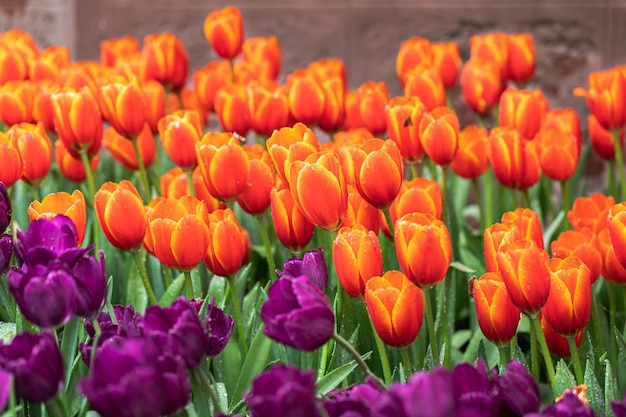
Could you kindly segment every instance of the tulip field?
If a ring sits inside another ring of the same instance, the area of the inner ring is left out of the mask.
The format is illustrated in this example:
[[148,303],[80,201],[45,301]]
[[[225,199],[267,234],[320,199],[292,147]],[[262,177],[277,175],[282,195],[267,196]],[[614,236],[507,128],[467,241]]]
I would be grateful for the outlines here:
[[[462,61],[458,45],[414,37],[397,45],[396,72],[404,96],[390,97],[386,83],[370,81],[351,91],[342,59],[327,57],[287,74],[281,71],[282,50],[277,37],[245,37],[241,11],[232,6],[209,12],[203,25],[207,45],[219,58],[192,72],[186,47],[172,32],[102,41],[99,61],[73,61],[64,45],[40,49],[29,34],[17,28],[0,34],[0,417],[157,417],[162,416],[341,417],[626,416],[626,181],[623,151],[626,120],[626,65],[591,73],[587,83],[572,91],[590,110],[584,118],[571,108],[553,110],[541,90],[529,89],[537,61],[532,34],[495,32],[471,35],[469,58]],[[581,176],[592,152],[606,164],[606,186],[601,191],[585,189]],[[452,104],[451,91],[457,84],[476,123],[462,126]]]

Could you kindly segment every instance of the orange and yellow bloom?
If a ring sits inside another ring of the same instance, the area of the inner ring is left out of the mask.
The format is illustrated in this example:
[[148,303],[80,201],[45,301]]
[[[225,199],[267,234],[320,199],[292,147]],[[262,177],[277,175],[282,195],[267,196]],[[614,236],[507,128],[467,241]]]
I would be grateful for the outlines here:
[[248,261],[249,255],[249,238],[245,229],[238,224],[235,214],[232,210],[227,208],[213,211],[208,215],[209,242],[204,260],[207,268],[216,275],[224,277],[228,277],[233,275]]
[[243,18],[239,9],[233,6],[229,6],[209,13],[204,22],[204,33],[207,40],[217,54],[222,58],[232,60],[240,53],[243,44],[244,34]]
[[51,218],[57,215],[64,215],[70,218],[76,227],[77,235],[77,246],[80,246],[84,238],[86,226],[86,202],[83,194],[80,190],[76,190],[71,194],[64,192],[58,192],[47,195],[40,201],[33,201],[28,207],[27,212],[31,221],[40,218]]

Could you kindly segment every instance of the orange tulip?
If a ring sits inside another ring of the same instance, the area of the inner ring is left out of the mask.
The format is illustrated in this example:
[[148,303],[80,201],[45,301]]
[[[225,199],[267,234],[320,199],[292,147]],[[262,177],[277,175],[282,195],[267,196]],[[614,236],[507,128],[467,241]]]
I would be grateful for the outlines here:
[[608,228],[604,228],[598,232],[595,243],[602,258],[602,264],[601,275],[608,281],[621,285],[626,284],[626,267],[624,267],[619,258]]
[[118,133],[130,139],[140,134],[143,129],[146,122],[145,110],[146,102],[144,94],[136,79],[132,79],[127,82],[121,79],[116,80],[103,86],[101,96],[100,109],[104,118],[113,126]]
[[400,188],[404,174],[402,157],[398,148],[392,140],[383,140],[374,138],[367,141],[353,150],[354,171],[356,186],[363,198],[377,208],[386,209],[396,197]]
[[[588,127],[591,144],[595,152],[602,158],[609,161],[615,159],[615,143],[611,132],[600,125],[597,118],[592,113],[588,117]],[[623,149],[624,145],[624,131],[622,128],[619,132],[620,147]]]
[[225,59],[232,60],[240,53],[242,47],[244,36],[244,32],[243,19],[240,10],[234,6],[228,6],[224,8],[209,13],[204,22],[204,31],[205,37],[218,56]]
[[362,128],[366,128],[360,112],[360,97],[358,91],[348,91],[345,93],[344,110],[345,115],[344,118],[343,129],[347,131]]
[[489,140],[489,158],[495,175],[499,182],[506,187],[524,189],[534,185],[539,179],[541,174],[538,156],[533,142],[525,140],[521,135],[517,129],[509,127],[499,127],[491,129]]
[[500,75],[501,84],[505,85],[509,78],[508,66],[509,44],[509,36],[501,32],[492,32],[486,34],[474,35],[470,37],[470,59],[477,59],[496,62]]
[[327,132],[333,132],[339,129],[344,122],[345,116],[345,91],[344,82],[339,75],[332,75],[325,78],[320,81],[321,87],[324,92],[324,111],[321,116],[318,123],[320,128]]
[[444,85],[446,89],[452,88],[456,84],[461,67],[462,62],[461,61],[459,48],[457,43],[453,42],[432,43],[433,60],[433,64],[438,70]]
[[406,74],[405,78],[404,93],[405,97],[418,97],[425,106],[428,112],[438,107],[445,106],[446,102],[445,88],[439,72],[437,68],[433,66],[427,67],[420,65]]
[[550,326],[557,332],[565,336],[573,336],[584,329],[590,318],[591,308],[591,289],[590,270],[579,258],[569,257],[564,259],[550,259],[546,263],[550,271],[551,279],[551,285],[550,294],[542,310],[543,317]]
[[346,72],[347,72],[345,64],[343,60],[339,58],[322,58],[310,63],[306,68],[314,73],[318,80],[324,80],[336,77],[338,77],[341,81],[342,88],[345,92],[347,83],[346,80]]
[[301,69],[293,72],[287,76],[286,84],[289,107],[291,113],[296,121],[306,124],[316,124],[325,111],[325,93],[320,83],[311,71],[305,69]]
[[35,90],[30,81],[18,81],[16,82],[10,82],[0,86],[0,121],[8,126],[19,123],[24,122],[32,123],[34,121],[33,114],[33,105]]
[[486,268],[487,272],[495,272],[499,271],[499,268],[496,257],[501,248],[510,243],[516,242],[518,240],[524,240],[525,238],[519,228],[499,223],[495,223],[484,230],[484,253]]
[[274,78],[271,77],[271,64],[263,61],[258,61],[238,60],[234,65],[234,78],[231,80],[235,83],[246,87],[251,81],[256,81],[262,83],[269,83],[276,82]]
[[396,58],[396,73],[401,84],[404,86],[406,82],[406,75],[413,69],[421,64],[428,66],[432,64],[434,59],[432,46],[429,40],[425,38],[413,37],[402,42]]
[[298,208],[289,189],[285,188],[273,188],[270,194],[271,206],[271,213],[276,234],[280,242],[291,251],[295,253],[301,252],[309,243],[313,235],[314,229],[314,225],[309,221],[305,217]]
[[294,161],[289,166],[288,184],[296,203],[304,216],[312,223],[324,229],[331,231],[337,230],[347,212],[347,187],[338,156],[332,152],[319,152],[310,155],[303,161]]
[[459,121],[455,112],[447,107],[439,107],[425,114],[421,120],[420,125],[420,138],[422,146],[426,154],[438,165],[446,166],[453,161],[458,149],[459,127]]
[[57,81],[62,90],[77,91],[86,88],[93,98],[98,102],[98,98],[100,94],[100,86],[89,67],[88,68],[87,63],[73,63],[68,67],[61,70]]
[[0,44],[0,86],[8,82],[25,80],[28,75],[28,66],[27,61],[24,56],[20,53],[18,49],[9,45]]
[[510,79],[519,85],[525,85],[534,75],[536,59],[535,48],[533,38],[530,33],[518,33],[509,36],[508,45],[507,71]]
[[[163,174],[160,179],[161,192],[163,197],[177,199],[184,195],[191,196],[191,191],[188,182],[188,174],[179,167],[174,167]],[[209,212],[211,212],[219,208],[226,208],[225,204],[221,203],[208,192],[199,167],[196,167],[192,173],[192,179],[196,198],[205,204]]]
[[47,79],[52,80],[56,80],[61,69],[68,67],[70,64],[70,57],[68,48],[64,46],[51,46],[46,49],[36,58],[29,61],[29,79],[35,81]]
[[342,223],[342,227],[352,227],[358,224],[363,226],[367,229],[377,233],[380,226],[380,210],[369,203],[361,196],[356,187],[352,185],[348,185],[348,207],[345,218]]
[[158,34],[145,36],[143,53],[145,69],[145,80],[157,80],[166,88],[171,91],[178,91],[185,85],[188,73],[189,63],[189,58],[188,53],[181,41],[173,34],[168,32]]
[[391,346],[402,348],[409,346],[416,338],[421,328],[424,312],[424,296],[422,290],[411,283],[404,274],[398,271],[388,271],[382,276],[375,277],[367,281],[365,296],[367,310],[376,332],[383,342]]
[[30,184],[37,184],[46,177],[50,169],[52,160],[52,144],[42,124],[21,123],[12,126],[7,133],[9,137],[14,139],[17,146],[23,162],[22,179]]
[[590,269],[591,285],[597,280],[600,274],[602,265],[602,258],[596,246],[594,237],[589,229],[584,229],[580,231],[570,230],[560,233],[556,240],[552,241],[551,246],[552,254],[554,258],[564,259],[568,257],[577,257]]
[[524,90],[520,90],[509,88],[503,92],[500,98],[499,111],[499,121],[501,126],[517,128],[520,133],[524,138],[529,140],[533,139],[539,130],[543,116],[541,99],[535,92]]
[[266,37],[254,37],[246,39],[243,43],[242,48],[242,53],[244,60],[255,62],[263,62],[268,64],[269,68],[268,72],[270,79],[275,80],[280,72],[282,61],[282,55],[279,41],[276,36],[268,36]]
[[578,197],[574,202],[571,210],[567,214],[568,220],[575,230],[579,231],[586,228],[597,234],[600,231],[607,228],[607,216],[611,207],[615,205],[615,201],[613,197],[598,193],[594,193],[588,197],[584,196]]
[[485,128],[480,128],[475,125],[467,125],[459,134],[459,148],[453,160],[449,166],[455,174],[463,178],[468,179],[476,178],[483,174],[487,169],[488,165],[488,148],[489,142],[487,132]]
[[85,234],[86,224],[86,202],[83,194],[80,190],[76,190],[71,194],[64,192],[58,192],[49,194],[43,198],[41,202],[37,201],[33,201],[27,208],[27,212],[31,221],[41,218],[45,218],[49,219],[59,215],[64,215],[70,218],[74,224],[76,228],[78,240],[77,241],[77,246],[81,245]]
[[0,181],[4,183],[7,188],[14,184],[21,178],[24,164],[16,140],[8,135],[3,133],[0,130],[0,159],[2,162],[0,165]]
[[215,100],[218,91],[229,83],[232,78],[230,64],[228,61],[211,61],[205,66],[196,70],[193,75],[193,84],[201,104],[205,109],[210,111],[214,110]]
[[106,237],[113,246],[119,249],[133,251],[139,249],[144,239],[147,225],[147,217],[141,196],[130,181],[123,180],[119,183],[109,182],[104,183],[96,193],[94,199],[94,207],[98,221]]
[[51,98],[54,112],[54,125],[59,138],[63,142],[69,153],[77,159],[81,152],[86,152],[91,159],[98,152],[102,143],[102,117],[97,102],[86,86],[79,90],[63,90],[52,94]]
[[618,259],[623,266],[626,267],[626,203],[622,202],[611,207],[608,213],[607,220],[607,225],[615,253]]
[[411,213],[402,217],[395,222],[394,238],[399,265],[402,270],[412,282],[424,290],[428,290],[443,280],[446,274],[452,258],[452,247],[449,233],[445,224],[431,215],[419,213]]
[[146,120],[149,125],[152,132],[154,133],[158,132],[158,121],[165,115],[166,103],[165,91],[162,85],[156,81],[151,80],[145,82],[142,86],[145,98],[146,106]]
[[[547,346],[550,352],[560,357],[565,358],[570,357],[571,355],[568,341],[566,337],[561,335],[554,330],[552,328],[547,322],[542,314],[540,314],[540,324],[545,337]],[[576,346],[579,348],[582,342],[583,331],[581,331],[576,335],[575,340]]]
[[438,219],[441,219],[442,211],[442,198],[440,188],[437,181],[419,177],[408,181],[403,181],[397,196],[391,205],[389,209],[392,221],[395,222],[406,214],[417,213],[429,214]]
[[545,131],[555,129],[567,132],[574,136],[579,156],[582,151],[582,136],[579,115],[573,108],[567,108],[565,109],[556,109],[548,112],[543,119],[541,127],[541,131]]
[[342,287],[351,298],[363,298],[367,281],[376,276],[383,275],[383,262],[381,249],[376,232],[367,229],[363,226],[358,224],[352,227],[341,227],[333,242],[332,250],[333,260],[336,267],[337,275]]
[[179,110],[171,114],[169,114],[160,119],[158,126],[161,141],[166,152],[174,163],[182,168],[192,168],[197,164],[196,145],[200,140],[202,133],[200,114],[196,111]]
[[554,129],[541,131],[537,136],[537,144],[539,160],[542,172],[548,177],[557,181],[563,182],[573,176],[577,169],[579,158],[579,152],[575,136],[568,132]]
[[[58,140],[55,143],[55,160],[61,174],[68,180],[76,183],[80,183],[86,180],[86,174],[84,166],[81,160],[73,157],[64,145],[62,141]],[[90,164],[92,171],[96,170],[100,157],[97,153],[91,160]]]
[[205,257],[209,243],[208,212],[204,203],[192,196],[182,196],[178,199],[170,198],[163,198],[156,203],[148,215],[148,228],[145,239],[149,242],[148,247],[152,246],[153,252],[160,262],[171,268],[187,271],[195,268]]
[[247,154],[249,162],[249,173],[244,190],[240,195],[237,201],[241,208],[246,212],[253,215],[259,215],[265,212],[271,204],[270,195],[272,189],[275,183],[274,169],[268,152],[258,143],[253,145],[242,145]]
[[464,98],[470,109],[481,116],[485,116],[489,115],[498,102],[503,87],[497,63],[493,61],[474,59],[470,59],[463,67],[461,74],[461,86]]
[[270,135],[275,129],[279,129],[287,125],[289,117],[289,104],[287,95],[282,87],[277,84],[268,82],[264,83],[253,81],[248,84],[247,89],[251,126],[254,131],[262,135]]
[[284,127],[274,131],[266,142],[266,144],[270,157],[279,177],[286,186],[288,183],[288,170],[291,163],[297,160],[304,160],[308,156],[320,150],[318,141],[313,131],[305,125],[301,123],[297,123],[290,127]]
[[357,89],[360,117],[364,125],[372,134],[377,135],[386,132],[386,126],[385,109],[390,99],[386,84],[383,82],[374,82],[370,81],[363,84]]
[[118,38],[113,38],[104,40],[100,44],[100,61],[104,66],[114,67],[118,61],[123,61],[139,53],[139,42],[135,37],[128,35]]
[[250,119],[247,98],[246,87],[236,84],[228,84],[218,90],[215,96],[215,111],[223,130],[229,132],[235,132],[240,135],[245,136],[250,128]]
[[540,219],[538,214],[531,209],[527,208],[518,208],[513,211],[503,213],[501,220],[501,223],[509,227],[516,227],[525,239],[534,241],[540,249],[544,249],[543,233]]
[[[118,133],[112,126],[105,130],[103,137],[103,146],[110,152],[114,159],[130,170],[135,171],[139,169],[137,160],[132,141]],[[156,150],[154,137],[147,122],[143,129],[136,138],[137,143],[139,148],[139,152],[145,167],[149,167],[154,161]]]
[[44,126],[45,129],[49,131],[54,130],[54,121],[53,108],[51,100],[51,93],[57,88],[50,80],[38,81],[40,82],[33,83],[34,94],[32,111],[33,119],[37,122],[41,122]]
[[500,347],[504,347],[516,334],[518,325],[521,317],[521,311],[512,303],[501,276],[496,272],[487,272],[478,279],[472,280],[470,290],[475,303],[477,319],[482,332],[488,340]]
[[198,164],[208,190],[216,198],[225,202],[232,202],[242,193],[246,186],[249,170],[249,161],[246,152],[241,146],[239,138],[229,133],[209,132],[198,142],[195,147]]
[[574,94],[580,96],[584,96],[591,111],[603,128],[608,130],[621,129],[626,123],[626,104],[624,98],[626,95],[626,79],[621,71],[617,69],[612,69],[598,72],[591,72],[589,75],[589,91],[579,88],[575,88]]
[[426,108],[418,97],[404,98],[406,97],[397,97],[390,100],[386,110],[386,115],[387,129],[390,139],[394,141],[400,150],[402,157],[410,163],[416,163],[420,161],[424,153],[420,140],[419,126],[422,118],[426,112]]
[[523,312],[534,318],[545,304],[550,292],[550,272],[545,262],[548,258],[547,253],[538,247],[534,240],[518,240],[501,247],[496,256],[497,263],[504,282],[513,304]]
[[249,239],[247,231],[238,224],[236,216],[232,210],[227,208],[223,210],[216,210],[210,213],[208,217],[209,235],[209,242],[205,258],[204,259],[206,267],[214,274],[219,276],[226,277],[234,275],[249,259]]

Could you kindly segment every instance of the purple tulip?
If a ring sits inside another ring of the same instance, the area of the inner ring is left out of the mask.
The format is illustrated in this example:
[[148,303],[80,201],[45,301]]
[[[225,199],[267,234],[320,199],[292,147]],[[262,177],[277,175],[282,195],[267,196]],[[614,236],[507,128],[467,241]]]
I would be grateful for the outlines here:
[[293,257],[286,262],[283,266],[283,271],[277,270],[279,277],[294,278],[305,275],[308,279],[324,292],[328,281],[328,269],[323,255],[323,251],[321,247],[316,250],[312,250],[305,253],[303,258]]
[[490,415],[494,414],[495,407],[489,394],[489,384],[488,373],[486,367],[478,366],[476,367],[468,363],[463,363],[456,366],[452,371],[452,377],[454,382],[455,394],[458,398],[458,404],[457,417],[477,417]]
[[324,407],[329,417],[375,417],[375,413],[374,406],[384,391],[383,387],[374,379],[370,376],[366,376],[365,383],[357,385],[349,389],[339,389],[326,394],[331,400],[324,402]]
[[625,393],[621,401],[611,401],[611,408],[615,416],[616,417],[626,417],[626,393]]
[[541,400],[539,388],[537,383],[523,365],[515,361],[511,361],[507,366],[503,374],[497,379],[503,402],[503,406],[507,406],[515,415],[521,416],[530,413],[537,412],[541,404]]
[[265,326],[262,331],[272,339],[300,350],[313,351],[325,344],[334,335],[335,323],[334,313],[328,299],[321,290],[306,277],[301,276],[294,278],[281,278],[273,283],[268,289],[268,300],[262,305],[260,315]]
[[225,314],[223,310],[218,307],[213,301],[212,303],[208,305],[206,319],[204,325],[208,341],[206,353],[209,357],[217,356],[225,347],[232,333],[234,322],[233,318]]
[[79,259],[72,269],[72,276],[74,277],[77,288],[77,297],[76,314],[81,317],[88,319],[95,318],[104,306],[107,295],[107,286],[106,267],[104,253],[101,249],[99,253],[99,262],[94,256],[84,256]]
[[[538,416],[549,417],[594,417],[594,412],[588,406],[583,403],[577,395],[572,392],[566,392],[562,398],[553,404],[546,407],[541,413],[527,414],[526,417]],[[617,414],[616,412],[616,417],[621,417]]]
[[254,379],[251,391],[243,396],[250,408],[250,415],[254,417],[319,417],[320,413],[316,407],[320,406],[316,398],[315,377],[313,371],[303,371],[296,367],[279,364],[264,372]]
[[190,389],[184,363],[180,357],[165,353],[152,339],[143,337],[131,337],[123,339],[119,339],[99,349],[95,358],[91,375],[79,382],[78,391],[85,395],[91,407],[103,417],[156,417],[175,413],[183,408],[189,401]]
[[34,265],[29,267],[25,264],[20,270],[13,266],[7,275],[7,279],[9,290],[14,297],[25,318],[32,323],[42,328],[52,329],[59,327],[68,322],[75,313],[77,300],[77,287],[73,276],[65,264],[55,263],[47,266],[41,265]]
[[150,337],[155,336],[162,337],[166,346],[174,355],[178,354],[182,357],[188,369],[193,369],[200,365],[207,349],[208,341],[201,322],[196,311],[185,297],[180,297],[172,303],[171,307],[149,306],[147,309],[140,327],[145,335]]
[[91,248],[77,248],[77,234],[75,226],[71,219],[66,216],[58,215],[51,219],[42,218],[32,221],[24,232],[18,230],[16,234],[17,238],[15,244],[15,248],[16,256],[20,265],[23,263],[29,266],[36,265],[46,265],[56,260],[69,264],[74,264],[76,260],[91,250]]
[[0,233],[3,233],[8,227],[10,225],[12,213],[11,202],[8,193],[7,189],[4,183],[0,181]]
[[0,368],[0,410],[4,409],[8,401],[10,393],[11,383],[11,374],[5,371],[4,369]]
[[38,403],[46,402],[54,398],[64,386],[64,379],[63,360],[53,335],[47,331],[40,334],[23,333],[16,336],[9,345],[0,345],[0,367],[13,375],[16,393],[27,401]]
[[7,234],[3,234],[5,235],[0,235],[0,275],[7,271],[10,264],[13,251],[13,240],[11,236]]

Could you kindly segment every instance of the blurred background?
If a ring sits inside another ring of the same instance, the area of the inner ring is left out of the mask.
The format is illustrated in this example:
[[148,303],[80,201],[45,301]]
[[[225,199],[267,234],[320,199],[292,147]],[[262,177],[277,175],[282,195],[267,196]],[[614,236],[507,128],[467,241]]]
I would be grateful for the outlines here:
[[[527,88],[541,88],[553,108],[572,107],[578,111],[585,131],[588,108],[584,98],[573,96],[572,91],[576,86],[587,87],[588,73],[626,62],[626,0],[385,0],[245,0],[223,1],[191,0],[0,0],[0,32],[17,26],[31,33],[41,48],[56,44],[65,45],[69,48],[72,60],[99,60],[99,44],[104,39],[131,34],[141,41],[146,34],[168,31],[175,33],[187,47],[191,60],[191,72],[216,58],[203,34],[203,22],[208,13],[229,4],[239,7],[244,16],[245,37],[275,35],[279,39],[283,54],[283,66],[279,80],[283,81],[286,74],[321,57],[338,57],[344,59],[348,72],[348,85],[352,89],[369,80],[386,82],[391,96],[402,95],[402,89],[395,73],[395,59],[401,42],[413,36],[427,37],[433,41],[456,41],[459,45],[463,61],[469,57],[469,39],[471,35],[493,31],[516,32],[530,32],[534,38],[537,56],[537,67],[535,76]],[[474,116],[468,111],[458,87],[453,93],[455,107],[463,124],[475,121]],[[590,158],[590,173],[596,173],[594,158]]]

